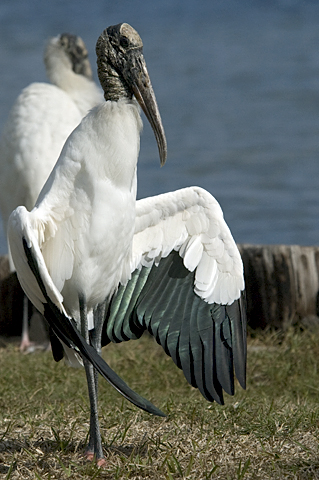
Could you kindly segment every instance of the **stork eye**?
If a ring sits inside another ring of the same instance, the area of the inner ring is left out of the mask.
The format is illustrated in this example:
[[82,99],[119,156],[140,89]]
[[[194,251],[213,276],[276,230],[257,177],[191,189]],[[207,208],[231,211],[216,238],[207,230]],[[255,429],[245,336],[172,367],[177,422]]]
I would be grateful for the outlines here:
[[120,39],[120,45],[125,48],[127,48],[129,45],[129,39],[128,41],[127,37],[122,36]]

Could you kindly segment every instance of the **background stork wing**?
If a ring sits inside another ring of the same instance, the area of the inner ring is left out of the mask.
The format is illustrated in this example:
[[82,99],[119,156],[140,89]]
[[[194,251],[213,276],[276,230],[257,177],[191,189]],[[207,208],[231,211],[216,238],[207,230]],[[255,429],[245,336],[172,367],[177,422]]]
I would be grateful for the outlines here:
[[207,192],[196,187],[182,190],[137,202],[136,230],[133,247],[133,267],[137,267],[126,285],[122,285],[112,299],[104,333],[104,343],[119,342],[140,337],[145,330],[149,331],[183,372],[189,383],[198,389],[207,400],[223,403],[223,390],[230,394],[234,393],[234,370],[241,385],[245,388],[246,362],[246,316],[242,290],[244,289],[242,262],[235,243],[223,218],[222,212],[216,200]]
[[138,407],[150,413],[161,416],[166,415],[148,401],[129,388],[125,382],[118,376],[98,354],[95,349],[86,342],[77,329],[75,321],[67,315],[62,304],[63,298],[54,285],[47,270],[40,250],[28,219],[28,211],[23,207],[19,207],[13,213],[10,219],[8,233],[12,252],[18,276],[26,293],[30,298],[44,315],[55,335],[68,347],[72,348],[83,357],[90,361],[100,374],[122,395]]

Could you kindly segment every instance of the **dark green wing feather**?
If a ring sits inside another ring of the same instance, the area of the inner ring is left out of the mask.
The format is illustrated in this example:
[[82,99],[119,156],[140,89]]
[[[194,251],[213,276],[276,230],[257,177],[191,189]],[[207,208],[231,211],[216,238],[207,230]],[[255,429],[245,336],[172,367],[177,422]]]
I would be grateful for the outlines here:
[[156,266],[146,267],[136,270],[125,287],[121,286],[111,301],[103,337],[103,343],[119,342],[140,337],[144,331],[148,330],[183,372],[188,382],[199,390],[207,400],[223,403],[223,390],[232,395],[234,391],[234,371],[241,385],[245,388],[246,362],[246,320],[244,304],[242,298],[230,305],[208,304],[194,293],[194,274],[186,269],[178,252],[173,251]]

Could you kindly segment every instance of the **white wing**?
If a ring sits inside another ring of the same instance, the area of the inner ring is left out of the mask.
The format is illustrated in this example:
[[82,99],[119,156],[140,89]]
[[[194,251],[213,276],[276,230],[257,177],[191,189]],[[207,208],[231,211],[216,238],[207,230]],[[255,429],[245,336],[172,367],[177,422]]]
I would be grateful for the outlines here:
[[30,250],[38,266],[41,279],[47,294],[50,299],[67,318],[68,316],[63,305],[63,297],[54,284],[45,264],[38,242],[37,233],[31,223],[31,214],[27,211],[25,207],[21,206],[12,212],[8,224],[8,239],[18,277],[21,285],[25,293],[38,310],[43,314],[44,312],[44,306],[47,302],[40,288],[38,279],[33,274],[28,262],[24,247],[23,241],[25,240],[27,246]]
[[237,247],[225,222],[219,204],[209,193],[199,187],[192,187],[138,201],[136,205],[136,218],[131,267],[132,275],[125,285],[121,285],[112,299],[105,327],[105,343],[125,341],[138,338],[147,330],[171,357],[176,365],[181,368],[188,382],[199,389],[206,399],[223,403],[223,390],[232,395],[234,391],[234,371],[241,385],[245,388],[246,374],[246,319],[244,293],[243,265]]
[[234,240],[224,219],[222,211],[218,203],[213,196],[203,189],[198,187],[190,187],[137,201],[136,208],[136,222],[133,246],[132,273],[138,266],[150,266],[154,263],[158,264],[161,258],[165,258],[172,250],[176,250],[183,259],[185,267],[190,271],[196,270],[194,291],[208,303],[231,304],[239,298],[244,287],[243,270],[242,260]]

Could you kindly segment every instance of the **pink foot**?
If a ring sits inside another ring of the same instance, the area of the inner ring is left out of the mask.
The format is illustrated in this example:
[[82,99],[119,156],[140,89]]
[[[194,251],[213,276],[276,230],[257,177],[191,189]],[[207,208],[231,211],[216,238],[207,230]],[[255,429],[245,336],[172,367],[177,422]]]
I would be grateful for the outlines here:
[[89,461],[93,461],[94,459],[94,453],[90,451],[86,451],[84,455],[87,460]]
[[106,467],[106,463],[107,465],[105,458],[99,458],[97,461],[97,466],[101,468]]
[[30,342],[28,338],[22,338],[20,345],[20,351],[23,353],[29,353],[34,351],[35,349],[34,343],[32,342]]
[[[93,461],[95,460],[95,456],[93,452],[91,451],[86,451],[84,455],[87,460],[89,461]],[[106,465],[106,461],[104,457],[102,458],[96,459],[96,463],[98,467],[105,467]]]
[[50,351],[51,347],[50,343],[43,343],[43,344],[27,341],[21,341],[20,346],[20,352],[26,354],[35,353],[33,352],[40,351]]

